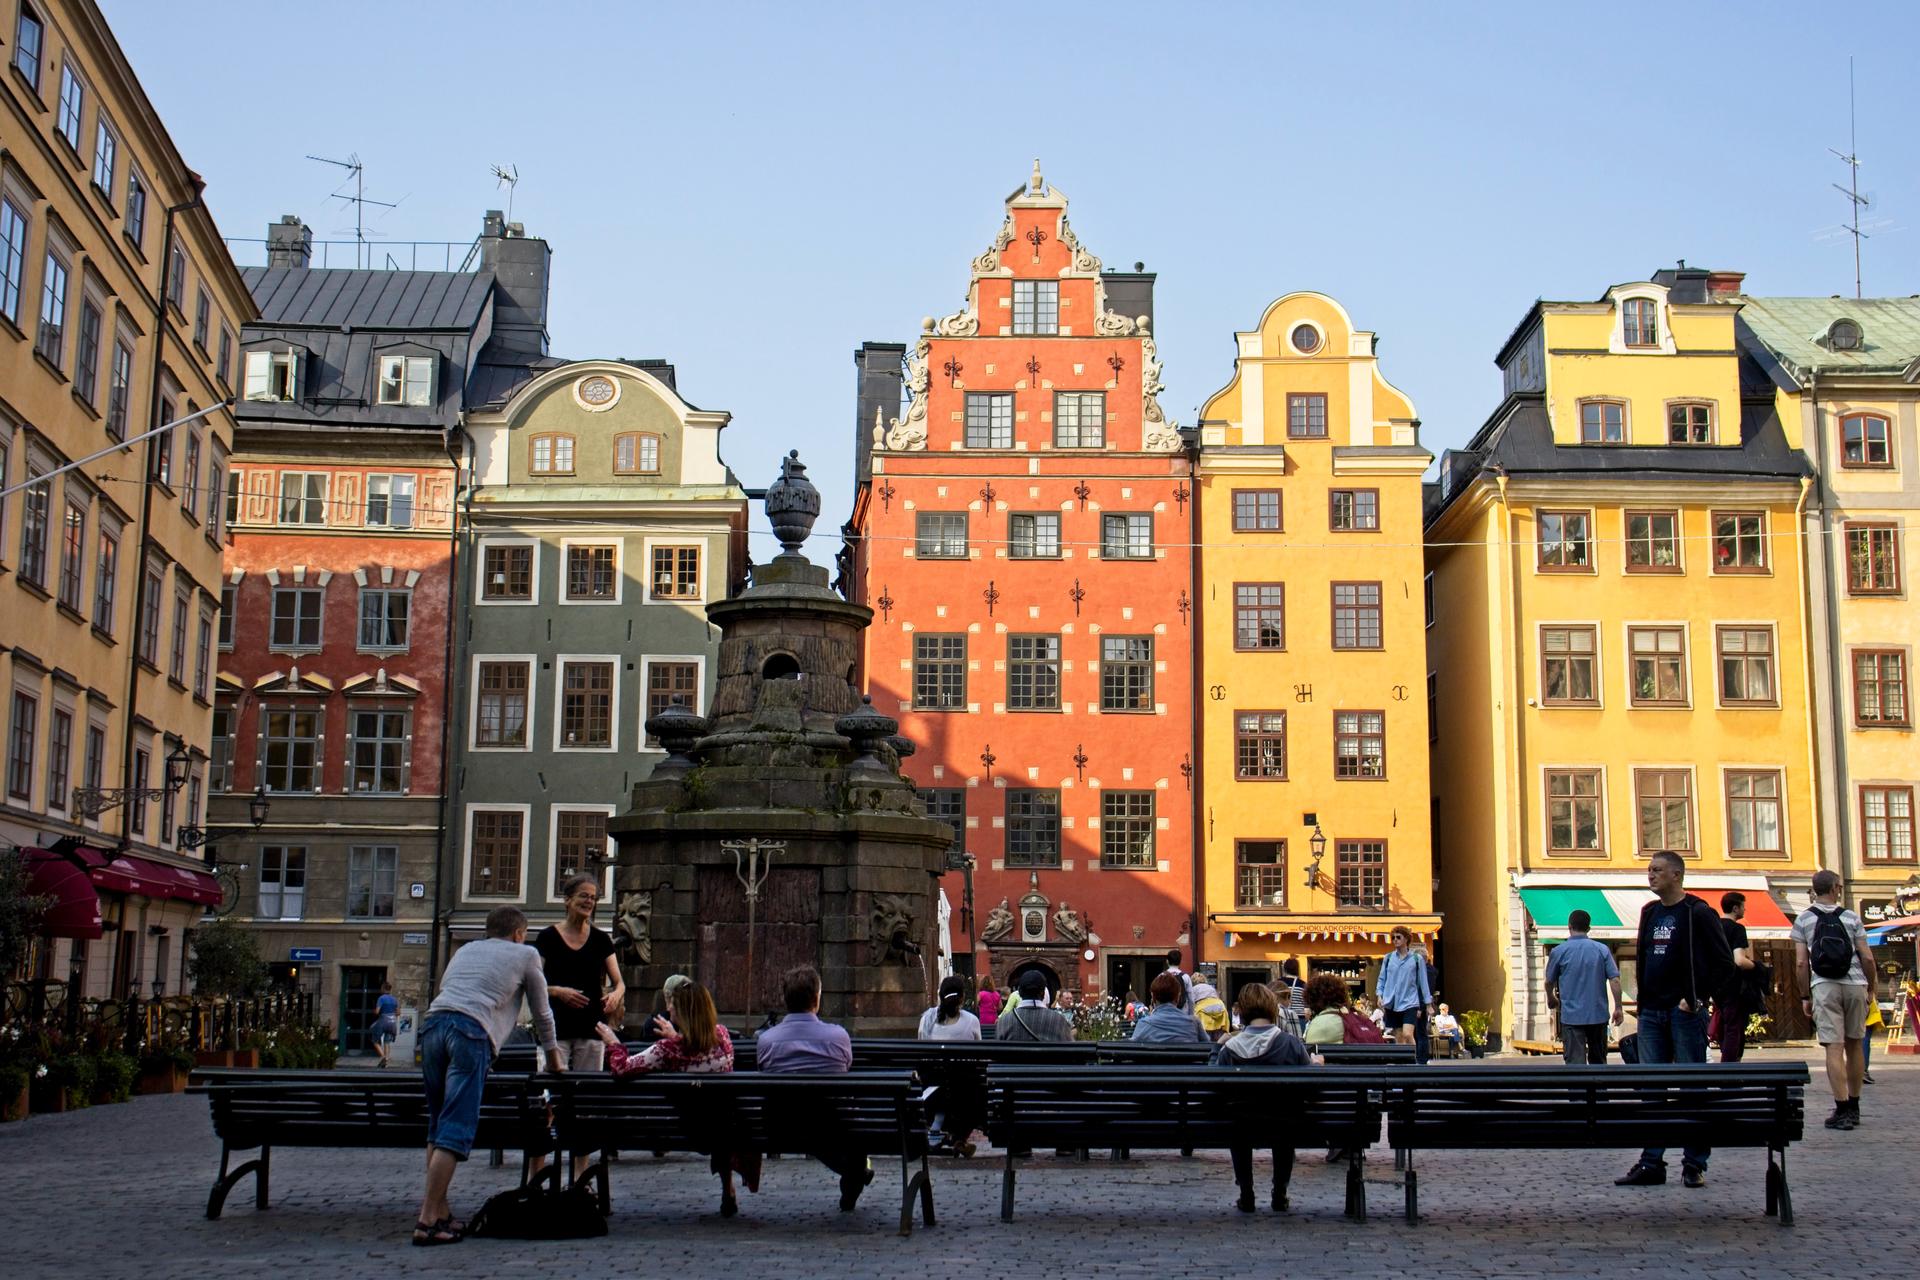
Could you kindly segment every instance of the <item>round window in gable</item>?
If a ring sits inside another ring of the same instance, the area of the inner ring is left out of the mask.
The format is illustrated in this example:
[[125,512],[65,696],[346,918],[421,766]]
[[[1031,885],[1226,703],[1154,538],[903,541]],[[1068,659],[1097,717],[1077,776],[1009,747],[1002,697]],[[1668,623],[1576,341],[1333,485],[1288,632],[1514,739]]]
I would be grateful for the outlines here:
[[593,374],[579,380],[574,386],[574,396],[580,406],[590,411],[601,411],[613,406],[619,398],[619,385],[611,378],[602,374]]
[[1310,324],[1302,323],[1294,327],[1290,335],[1291,344],[1299,353],[1310,355],[1317,351],[1322,343],[1320,331]]
[[1842,318],[1835,321],[1830,327],[1828,336],[1830,350],[1852,351],[1860,348],[1862,340],[1862,330],[1858,323],[1849,319]]

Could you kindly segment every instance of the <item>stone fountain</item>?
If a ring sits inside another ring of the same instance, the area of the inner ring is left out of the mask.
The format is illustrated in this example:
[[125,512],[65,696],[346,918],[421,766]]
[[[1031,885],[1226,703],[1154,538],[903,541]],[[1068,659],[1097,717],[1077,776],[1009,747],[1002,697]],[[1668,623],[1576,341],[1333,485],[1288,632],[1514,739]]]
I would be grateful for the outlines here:
[[[913,750],[894,722],[863,701],[853,683],[871,609],[844,601],[800,550],[820,511],[820,498],[795,451],[782,461],[780,478],[765,494],[766,513],[783,550],[768,565],[755,567],[749,589],[706,609],[721,635],[710,716],[676,704],[645,723],[667,754],[633,790],[631,810],[608,823],[616,844],[615,938],[629,987],[642,996],[657,991],[670,973],[685,972],[712,990],[724,1019],[755,1027],[767,1011],[781,1009],[781,975],[796,964],[813,964],[823,976],[822,1016],[860,1035],[911,1035],[931,998],[938,881],[952,837],[949,825],[926,817],[913,785],[899,775],[899,759]],[[652,1012],[646,998],[631,1000],[627,1025],[637,1028]]]

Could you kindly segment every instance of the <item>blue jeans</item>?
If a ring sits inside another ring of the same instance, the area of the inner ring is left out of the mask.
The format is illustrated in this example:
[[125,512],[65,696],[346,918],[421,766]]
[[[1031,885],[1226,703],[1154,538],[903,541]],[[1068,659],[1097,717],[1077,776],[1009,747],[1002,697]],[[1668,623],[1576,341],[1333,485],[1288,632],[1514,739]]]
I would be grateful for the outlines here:
[[[1707,1059],[1707,1014],[1703,1011],[1643,1010],[1638,1015],[1638,1060],[1642,1065],[1704,1063]],[[1683,1151],[1684,1164],[1706,1171],[1711,1149],[1689,1147]],[[1650,1163],[1664,1163],[1665,1148],[1646,1148],[1640,1159]]]
[[478,1021],[464,1014],[443,1012],[429,1015],[422,1024],[420,1035],[422,1074],[428,1113],[427,1145],[446,1151],[462,1162],[468,1157],[475,1139],[487,1075],[494,1055],[490,1035]]

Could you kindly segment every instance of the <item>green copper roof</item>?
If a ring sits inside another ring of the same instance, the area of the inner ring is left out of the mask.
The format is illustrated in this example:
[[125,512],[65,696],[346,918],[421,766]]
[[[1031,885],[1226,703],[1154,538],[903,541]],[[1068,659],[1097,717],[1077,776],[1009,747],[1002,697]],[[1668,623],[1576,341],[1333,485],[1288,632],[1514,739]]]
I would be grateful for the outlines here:
[[[1794,374],[1904,371],[1920,360],[1920,297],[1854,299],[1842,297],[1741,297],[1739,319]],[[1830,350],[1824,342],[1830,326],[1842,317],[1854,321],[1861,329],[1861,345],[1855,350]]]

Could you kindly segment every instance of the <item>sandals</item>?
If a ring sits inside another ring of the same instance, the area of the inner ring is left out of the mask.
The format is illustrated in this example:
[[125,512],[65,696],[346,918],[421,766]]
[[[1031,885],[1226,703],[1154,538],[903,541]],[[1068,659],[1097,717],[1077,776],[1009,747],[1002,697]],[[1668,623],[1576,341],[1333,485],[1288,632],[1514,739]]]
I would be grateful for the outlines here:
[[466,1223],[457,1223],[449,1216],[430,1224],[424,1221],[417,1222],[413,1232],[411,1243],[417,1247],[433,1247],[458,1243],[464,1240]]

